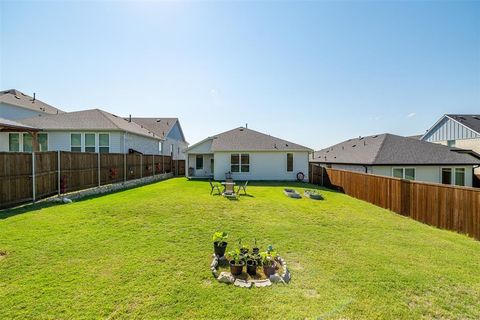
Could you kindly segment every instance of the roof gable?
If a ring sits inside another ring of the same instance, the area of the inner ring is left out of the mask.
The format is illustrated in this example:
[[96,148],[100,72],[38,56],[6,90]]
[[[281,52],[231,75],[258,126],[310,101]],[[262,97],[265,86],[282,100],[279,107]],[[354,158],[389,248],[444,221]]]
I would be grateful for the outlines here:
[[[186,140],[180,125],[178,118],[144,118],[132,117],[131,120],[136,123],[154,133],[158,136],[164,139],[169,136],[170,132],[173,130],[179,130],[182,139],[185,143]],[[128,117],[124,119],[129,119]]]
[[421,140],[433,142],[440,141],[475,138],[480,137],[480,115],[460,115],[446,114],[439,119],[421,138]]
[[9,89],[11,90],[0,91],[0,102],[18,107],[47,114],[56,114],[63,113],[65,112],[41,101],[23,93],[15,89]]

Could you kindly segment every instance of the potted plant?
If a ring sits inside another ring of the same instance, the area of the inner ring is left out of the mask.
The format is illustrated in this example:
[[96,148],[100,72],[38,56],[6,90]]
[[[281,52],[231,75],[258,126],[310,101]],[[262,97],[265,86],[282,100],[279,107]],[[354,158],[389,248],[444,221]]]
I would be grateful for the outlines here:
[[262,262],[264,274],[268,277],[271,275],[275,274],[276,270],[276,263],[275,259],[277,256],[276,252],[272,250],[270,251],[266,250],[268,251],[261,253]]
[[229,260],[231,274],[234,276],[237,276],[241,274],[243,270],[243,267],[245,264],[243,257],[240,251],[240,249],[236,249],[233,251],[229,252],[228,256]]
[[224,232],[219,231],[214,233],[213,237],[214,249],[215,255],[219,257],[223,257],[226,251],[228,234]]
[[245,257],[247,268],[247,272],[250,276],[254,276],[256,275],[257,263],[256,255],[246,255]]
[[252,252],[254,255],[258,255],[260,251],[259,247],[257,245],[257,241],[255,237],[254,240],[254,247],[252,248]]
[[242,240],[240,238],[239,240],[239,245],[240,251],[242,255],[247,255],[249,253],[249,249],[248,245],[244,244],[242,244]]

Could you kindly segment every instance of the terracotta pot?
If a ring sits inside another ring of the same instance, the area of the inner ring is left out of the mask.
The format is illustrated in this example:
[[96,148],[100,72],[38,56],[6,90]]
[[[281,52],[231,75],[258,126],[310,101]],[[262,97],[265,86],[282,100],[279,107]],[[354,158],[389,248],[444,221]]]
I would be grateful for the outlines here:
[[227,242],[223,242],[219,243],[220,242],[214,242],[214,251],[215,255],[219,257],[223,257],[225,253],[227,245]]
[[247,273],[252,276],[256,275],[257,263],[255,260],[247,260]]
[[241,274],[243,271],[243,267],[245,263],[243,261],[239,261],[238,265],[234,260],[231,260],[230,263],[230,269],[231,273],[233,276],[237,276]]

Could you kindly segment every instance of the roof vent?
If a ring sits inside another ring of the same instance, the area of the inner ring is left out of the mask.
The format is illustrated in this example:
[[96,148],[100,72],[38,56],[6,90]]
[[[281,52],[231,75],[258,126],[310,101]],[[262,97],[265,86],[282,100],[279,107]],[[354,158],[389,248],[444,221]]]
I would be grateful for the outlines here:
[[375,135],[371,138],[377,138],[378,136],[379,135]]
[[20,99],[17,95],[13,96],[17,99]]
[[157,123],[161,122],[161,119],[157,119],[156,122],[159,122]]
[[479,120],[480,120],[480,117],[478,116],[473,116],[474,119]]
[[359,136],[359,140],[363,140],[364,138],[361,136]]
[[353,146],[352,144],[352,147],[356,147],[355,143]]
[[242,128],[240,128],[239,131],[244,131],[244,129]]
[[290,145],[286,144],[284,145],[287,147]]

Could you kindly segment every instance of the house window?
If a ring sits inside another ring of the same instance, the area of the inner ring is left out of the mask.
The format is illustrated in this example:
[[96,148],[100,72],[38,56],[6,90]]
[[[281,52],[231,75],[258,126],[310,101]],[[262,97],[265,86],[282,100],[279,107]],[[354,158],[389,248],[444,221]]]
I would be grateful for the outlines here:
[[250,164],[249,158],[249,154],[231,154],[231,172],[249,172]]
[[249,154],[241,154],[241,160],[240,158],[241,164],[241,172],[247,172],[251,171],[249,169],[250,165],[249,158]]
[[93,133],[86,133],[85,136],[85,152],[96,152],[95,134]]
[[293,170],[293,153],[287,153],[287,172],[292,172]]
[[81,134],[79,133],[72,133],[71,136],[71,151],[74,152],[81,152]]
[[20,148],[20,137],[19,133],[10,133],[9,136],[9,151],[12,152],[19,152]]
[[99,152],[102,153],[109,153],[110,143],[110,137],[108,133],[103,133],[99,134]]
[[24,133],[23,136],[23,152],[32,152],[33,150],[33,138],[32,134],[28,133]]
[[456,143],[456,141],[454,140],[447,140],[447,146],[450,147],[455,147]]
[[240,158],[239,154],[231,154],[231,172],[240,172]]
[[162,154],[163,148],[163,144],[160,140],[158,147],[159,149],[159,153]]
[[46,152],[44,151],[48,151],[48,134],[46,133],[39,133],[38,136],[38,141],[39,151]]
[[196,169],[199,170],[203,169],[203,155],[196,155]]
[[393,168],[392,171],[393,178],[394,177],[409,180],[415,180],[415,168]]
[[455,168],[455,185],[460,186],[465,186],[465,168]]
[[170,154],[173,155],[174,146],[172,143],[170,146]]
[[450,168],[442,168],[441,171],[441,183],[444,184],[448,184],[448,185],[452,184],[452,169]]

